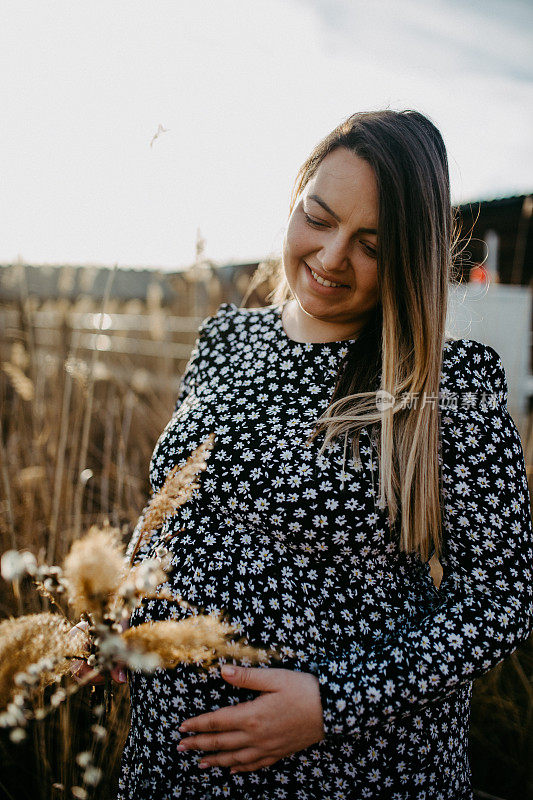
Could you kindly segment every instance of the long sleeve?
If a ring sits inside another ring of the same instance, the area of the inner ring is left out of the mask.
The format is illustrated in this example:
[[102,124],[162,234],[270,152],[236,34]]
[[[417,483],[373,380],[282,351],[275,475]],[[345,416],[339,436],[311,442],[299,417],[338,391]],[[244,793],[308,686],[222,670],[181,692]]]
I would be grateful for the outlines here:
[[214,328],[214,321],[225,312],[228,304],[222,304],[215,316],[208,317],[204,319],[199,328],[197,338],[184,371],[179,388],[173,413],[175,414],[188,395],[193,391],[197,383],[202,366],[202,362],[209,346]]
[[416,712],[426,705],[440,700],[492,668],[528,639],[533,623],[533,587],[532,578],[533,538],[528,487],[522,446],[516,427],[507,409],[507,383],[501,359],[492,348],[470,340],[454,341],[448,371],[442,383],[442,393],[457,394],[461,400],[457,408],[441,410],[441,454],[443,518],[443,579],[429,611],[368,649],[358,645],[338,658],[325,658],[317,665],[326,736],[337,734],[363,736],[366,730]]
[[[229,308],[229,304],[222,304],[215,315],[204,319],[199,327],[197,337],[181,379],[173,412],[173,416],[177,413],[186,399],[195,389],[202,374],[206,356],[215,332],[217,319],[223,316]],[[148,508],[148,502],[140,514],[126,550],[126,557],[130,559],[139,538],[144,522],[144,516]],[[135,558],[141,558],[151,548],[152,540],[146,539]]]

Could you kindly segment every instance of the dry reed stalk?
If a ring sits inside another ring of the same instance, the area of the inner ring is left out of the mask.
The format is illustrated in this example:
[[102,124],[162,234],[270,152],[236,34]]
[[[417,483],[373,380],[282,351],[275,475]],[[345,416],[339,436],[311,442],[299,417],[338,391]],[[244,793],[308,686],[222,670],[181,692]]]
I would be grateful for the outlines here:
[[[31,431],[32,435],[30,447],[31,455],[31,465],[38,465],[47,463],[46,455],[44,451],[44,444],[46,437],[45,412],[44,387],[46,380],[46,369],[33,366],[32,371],[33,379],[35,387],[35,395],[34,400],[31,406]],[[46,480],[37,480],[34,485],[34,495],[39,497],[46,518],[50,517],[50,498]]]
[[[130,386],[137,394],[145,397],[153,414],[162,420],[163,426],[168,419],[169,402],[171,405],[174,397],[171,391],[167,392],[169,396],[161,396],[161,392],[156,391],[152,383],[150,373],[143,369],[140,376],[133,359],[127,357],[128,371],[131,376]],[[168,386],[172,386],[172,381],[170,381]]]
[[106,404],[107,412],[105,416],[104,440],[103,447],[102,468],[100,486],[100,505],[101,511],[108,516],[110,511],[109,502],[109,491],[112,457],[113,433],[113,424],[115,419],[117,399],[115,393],[114,385],[110,383],[107,387],[107,400]]
[[145,538],[152,531],[162,526],[166,519],[171,515],[192,496],[193,491],[200,486],[194,480],[198,472],[206,469],[206,461],[214,444],[215,436],[212,432],[201,445],[193,451],[183,466],[177,465],[170,470],[160,491],[155,494],[150,501],[145,512],[141,529],[131,557],[131,564]]
[[13,387],[16,392],[24,401],[29,402],[33,401],[35,396],[35,390],[33,381],[25,375],[25,374],[21,369],[10,362],[3,362],[2,366],[4,371],[10,379]]
[[79,470],[80,452],[83,427],[86,413],[86,387],[81,387],[74,385],[74,401],[72,405],[70,424],[68,433],[67,462],[63,484],[63,494],[62,509],[68,509],[69,515],[68,519],[69,525],[66,520],[63,526],[63,550],[68,550],[75,538],[74,532],[75,524],[75,501],[78,488],[78,483],[81,479],[81,474]]
[[3,440],[2,429],[0,425],[0,468],[2,476],[2,483],[4,492],[6,516],[11,539],[11,545],[12,549],[16,549],[17,544],[16,539],[15,525],[10,485],[7,467],[7,456]]
[[29,293],[26,269],[23,268],[20,284],[21,314],[26,341],[30,354],[30,369],[35,381],[35,374],[38,367],[38,361],[36,357],[36,351],[34,331],[34,327],[32,319],[32,314],[35,307],[30,300]]
[[44,398],[46,379],[46,369],[42,368],[34,372],[35,392],[35,398],[33,410],[34,412],[33,416],[36,423],[34,430],[34,435],[37,446],[40,446],[42,442],[42,435],[45,419],[45,402]]
[[245,275],[243,280],[241,305],[245,306],[253,291],[258,289],[262,284],[270,282],[272,276],[279,267],[279,258],[275,257],[271,257],[266,259],[260,263],[254,272],[249,278]]
[[[0,710],[6,707],[18,685],[22,685],[22,681],[17,681],[17,676],[23,674],[41,681],[41,687],[53,682],[57,677],[67,673],[71,657],[82,657],[84,652],[82,634],[70,635],[71,624],[59,615],[45,612],[39,614],[27,615],[2,621],[0,625]],[[38,670],[31,667],[44,659],[46,663]]]
[[46,478],[46,471],[44,467],[36,465],[24,468],[17,474],[16,482],[20,488],[27,488],[33,484],[44,482]]
[[57,451],[54,485],[52,504],[52,515],[50,523],[50,531],[48,540],[47,559],[51,564],[55,561],[60,507],[61,499],[61,488],[63,480],[69,423],[70,408],[72,389],[72,379],[69,373],[65,373],[63,392],[61,407],[61,418]]
[[134,404],[134,396],[132,392],[128,390],[125,400],[125,411],[120,432],[118,444],[117,472],[116,500],[120,506],[122,499],[124,486],[125,458],[127,444],[129,437],[131,423]]
[[[95,379],[95,367],[99,350],[95,348],[92,353],[91,365],[88,383],[86,404],[84,417],[81,443],[78,466],[78,474],[74,502],[74,539],[78,539],[81,533],[81,522],[82,502],[85,485],[82,475],[86,467],[87,455],[92,415]],[[98,329],[101,333],[103,326],[104,316],[107,312],[112,284],[119,264],[115,264],[109,275],[104,293]]]
[[216,658],[230,658],[247,660],[251,663],[263,663],[275,654],[271,651],[261,650],[242,643],[228,640],[236,631],[220,618],[213,615],[192,615],[180,621],[162,621],[151,623],[145,623],[127,630],[122,636],[131,647],[143,654],[147,653],[156,654],[160,661],[160,667],[167,669],[176,667],[179,663],[200,663],[205,666],[211,665]]
[[82,435],[79,455],[76,486],[74,496],[74,516],[73,539],[77,540],[81,534],[82,522],[82,506],[83,496],[86,484],[82,477],[86,468],[90,429],[91,425],[94,393],[94,380],[92,377],[88,383],[86,404],[82,430]]
[[[66,372],[64,383],[53,376],[41,350],[35,351],[34,321],[28,305],[19,338],[27,343],[29,358],[23,347],[12,353],[11,361],[34,380],[35,399],[31,405],[9,389],[9,402],[3,405],[2,419],[5,447],[1,456],[3,495],[0,510],[0,549],[30,546],[42,561],[54,562],[67,552],[72,529],[72,486],[76,484],[79,474],[80,441],[86,409],[83,391],[88,382],[78,385],[73,374]],[[167,420],[175,383],[175,363],[168,362],[173,372],[168,394],[155,391],[151,384],[133,404],[129,436],[124,441],[121,499],[115,502],[118,476],[115,462],[109,461],[109,499],[119,522],[132,517],[132,509],[142,507],[148,486],[146,479],[132,480],[129,476],[146,476],[146,468],[156,439]],[[87,455],[98,482],[103,461],[98,448],[104,441],[103,424],[110,401],[96,409],[99,396],[95,390]],[[53,718],[36,724],[33,730],[40,743],[40,750],[35,746],[36,757],[41,764],[50,759],[52,770],[42,771],[43,779],[54,776],[54,744],[58,737],[57,719]],[[81,357],[78,332],[65,323],[59,340],[68,347],[60,356],[60,372],[67,356]],[[171,599],[190,612],[190,607],[166,590],[152,591],[142,587],[145,579],[141,570],[134,598],[122,598],[137,603],[145,596]],[[113,436],[112,450],[118,439],[120,428],[124,423],[120,407],[130,386],[113,379],[118,403],[116,417],[111,417]],[[20,615],[42,607],[38,597],[29,594],[30,581],[20,581]],[[0,583],[0,610],[5,617],[15,611],[12,593],[7,584]],[[65,757],[70,759],[76,747],[76,731],[71,728],[65,735]],[[51,474],[50,510],[43,502],[41,491],[47,492],[47,480],[38,481],[43,467]],[[62,602],[56,603],[53,593],[44,587],[48,578],[35,581],[41,595],[60,610]],[[97,507],[89,508],[84,494],[82,511],[92,522],[102,524]],[[130,376],[138,365],[133,358],[126,356],[120,358],[122,366],[128,363]],[[82,716],[81,729],[86,725],[86,703],[80,706]],[[42,798],[49,798],[49,787],[42,781]],[[11,378],[0,368],[6,387]],[[103,755],[107,773],[108,748]],[[50,304],[49,310],[56,311],[58,303]],[[64,785],[67,793],[71,782],[65,780]],[[68,304],[63,302],[64,314],[68,313]],[[67,701],[72,688],[66,686]],[[108,728],[115,724],[108,718]],[[97,312],[96,305],[88,309]]]
[[11,355],[10,362],[21,370],[26,371],[30,364],[30,358],[22,342],[18,341],[13,342],[11,349]]

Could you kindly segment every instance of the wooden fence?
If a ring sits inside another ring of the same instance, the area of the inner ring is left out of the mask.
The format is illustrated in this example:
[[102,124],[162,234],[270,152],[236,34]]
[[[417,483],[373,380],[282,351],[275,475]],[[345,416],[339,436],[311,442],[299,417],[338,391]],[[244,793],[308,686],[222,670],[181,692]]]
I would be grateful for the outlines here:
[[193,348],[201,322],[210,312],[206,311],[205,316],[171,316],[163,310],[139,315],[117,313],[109,314],[46,310],[37,310],[28,314],[16,308],[2,308],[0,312],[0,353],[2,361],[9,360],[14,343],[21,342],[28,351],[35,351],[35,356],[62,360],[67,362],[69,358],[89,363],[96,360],[100,375],[107,371],[115,377],[126,380],[142,372],[148,373],[154,387],[174,388]]

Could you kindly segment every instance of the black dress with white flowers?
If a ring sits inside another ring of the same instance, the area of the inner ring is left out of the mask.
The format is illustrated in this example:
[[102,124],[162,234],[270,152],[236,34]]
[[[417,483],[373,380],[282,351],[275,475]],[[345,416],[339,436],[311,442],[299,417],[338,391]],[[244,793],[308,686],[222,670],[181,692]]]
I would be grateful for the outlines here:
[[[171,589],[204,612],[224,612],[250,644],[275,648],[282,656],[281,667],[314,673],[319,680],[326,735],[323,741],[261,770],[230,775],[229,768],[198,769],[201,752],[177,753],[182,720],[257,696],[256,692],[232,687],[221,678],[218,666],[205,671],[189,665],[148,675],[131,673],[131,729],[123,757],[119,800],[170,800],[174,798],[210,798],[312,800],[464,800],[472,798],[468,753],[469,712],[472,682],[519,646],[531,632],[533,609],[531,516],[521,440],[506,407],[507,387],[501,360],[492,348],[471,340],[446,340],[441,383],[441,463],[444,528],[443,579],[437,591],[427,564],[398,550],[396,526],[389,527],[386,511],[378,506],[378,468],[375,443],[365,428],[361,434],[360,463],[347,456],[343,475],[344,442],[337,442],[318,457],[323,433],[308,447],[304,442],[332,395],[339,369],[353,342],[297,343],[285,335],[279,306],[247,310],[225,303],[203,325],[185,374],[175,412],[155,446],[150,473],[153,490],[160,488],[169,469],[184,460],[213,430],[216,442],[194,497],[139,551],[138,559],[153,555],[160,537],[184,529],[174,540]],[[133,626],[147,620],[178,619],[189,613],[170,601],[149,600],[132,617]]]

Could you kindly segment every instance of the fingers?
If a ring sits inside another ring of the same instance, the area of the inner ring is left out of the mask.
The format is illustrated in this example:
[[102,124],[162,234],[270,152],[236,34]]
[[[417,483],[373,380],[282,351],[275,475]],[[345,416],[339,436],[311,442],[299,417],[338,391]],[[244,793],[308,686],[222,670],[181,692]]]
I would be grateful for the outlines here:
[[[72,676],[78,683],[88,683],[96,685],[100,685],[105,683],[105,676],[92,670],[85,662],[81,662],[82,666],[76,668],[73,666],[77,663],[74,661],[70,668]],[[127,682],[127,675],[123,667],[114,667],[110,674],[113,680],[119,684],[123,684]],[[86,677],[93,673],[93,677],[87,682]]]
[[71,662],[69,669],[72,676],[81,676],[82,671],[84,666],[87,666],[85,661],[81,659],[76,659]]
[[128,619],[122,619],[120,623],[121,628],[122,632],[124,632],[129,629],[130,625],[130,618],[126,618]]
[[242,765],[251,764],[257,762],[261,759],[262,754],[255,748],[250,748],[252,747],[225,753],[224,752],[206,756],[201,760],[198,766],[202,769],[215,766],[220,767],[232,767],[238,765]]
[[[85,677],[92,671],[84,659],[79,658],[72,661],[69,668],[70,673],[78,683],[82,682]],[[83,643],[83,648],[80,642],[80,649],[83,651],[90,642],[89,636],[85,635],[89,624],[83,620],[68,631],[70,637],[80,637]],[[103,682],[103,678],[99,681],[94,681],[95,683],[99,683]]]
[[227,682],[235,686],[263,692],[270,691],[275,691],[279,686],[280,676],[281,670],[270,668],[241,667],[234,665],[226,664],[221,667],[221,675]]
[[[105,677],[101,674],[97,673],[87,665],[86,661],[79,659],[75,659],[70,666],[70,672],[73,678],[79,683],[83,683],[88,682],[95,685],[100,685],[105,683]],[[113,680],[119,684],[124,684],[127,680],[127,675],[123,664],[118,664],[109,672]],[[92,674],[92,678],[87,682],[86,677]]]
[[88,643],[90,643],[90,637],[88,633],[87,633],[89,625],[84,619],[76,625],[72,627],[69,631],[69,636],[74,637],[79,637]]
[[[105,683],[105,677],[97,673],[88,681],[85,680],[89,674],[95,671],[88,666],[85,660],[81,659],[76,659],[72,661],[69,669],[71,674],[78,683],[87,682],[96,685],[100,685]],[[111,678],[118,684],[124,684],[127,680],[127,676],[124,663],[120,662],[110,671]],[[72,637],[86,632],[89,626],[86,620],[82,620],[68,632]],[[123,630],[128,627],[128,619],[122,623]],[[90,638],[87,634],[86,639],[90,643]]]
[[214,754],[206,754],[197,765],[202,769],[212,767],[230,767],[231,773],[257,770],[269,766],[278,759],[272,756],[267,756],[256,747],[245,746],[249,739],[244,733],[237,731],[232,733],[218,734],[213,736],[199,735],[182,740],[177,749],[181,752],[199,750],[204,751],[217,750]]
[[90,648],[90,636],[86,633],[87,625],[88,624],[83,621],[71,628],[68,632],[69,637],[73,638],[75,650],[82,655],[89,654]]
[[234,731],[240,729],[240,723],[247,708],[253,701],[246,701],[234,706],[228,706],[213,712],[209,712],[186,720],[179,728],[180,733],[197,733],[227,731]]
[[[70,671],[73,678],[79,683],[84,683],[89,682],[85,679],[91,674],[95,671],[90,668],[84,660],[78,659],[72,662],[70,666]],[[92,684],[99,685],[104,683],[105,679],[99,674],[94,674],[90,682]]]
[[127,676],[124,664],[117,664],[111,671],[111,676],[113,680],[117,683],[122,684],[127,682]]
[[77,672],[72,672],[72,666],[70,667],[72,676],[77,683],[84,685],[88,684],[93,685],[100,685],[105,683],[105,678],[94,670],[89,667],[84,661]]
[[236,750],[238,748],[242,748],[249,744],[249,737],[243,731],[234,731],[229,733],[205,734],[199,734],[182,739],[177,749],[181,752],[189,750],[218,751]]

